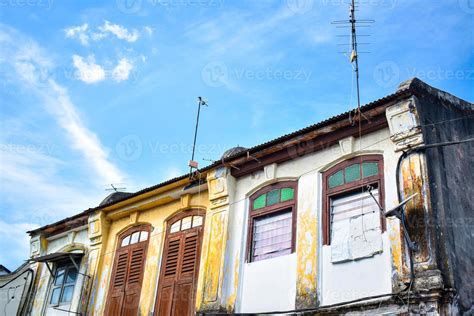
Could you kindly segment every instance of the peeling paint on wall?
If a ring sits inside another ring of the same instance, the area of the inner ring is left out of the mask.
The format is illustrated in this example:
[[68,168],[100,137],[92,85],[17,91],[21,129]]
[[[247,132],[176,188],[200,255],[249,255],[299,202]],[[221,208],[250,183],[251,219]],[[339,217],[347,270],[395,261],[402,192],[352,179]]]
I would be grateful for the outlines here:
[[318,304],[317,296],[318,272],[318,262],[319,258],[318,249],[318,242],[319,238],[318,229],[318,218],[317,213],[318,209],[317,204],[318,200],[317,196],[318,178],[317,174],[314,173],[300,178],[298,185],[297,226],[297,233],[296,250],[297,256],[296,303],[295,301],[296,308],[305,308],[316,307]]
[[401,165],[401,171],[403,195],[405,198],[414,194],[418,194],[407,204],[406,208],[408,227],[410,236],[418,245],[420,249],[419,251],[414,253],[415,260],[419,263],[424,262],[428,262],[430,259],[431,247],[427,228],[428,220],[425,206],[426,200],[426,190],[423,178],[422,170],[424,161],[420,158],[422,154],[414,153],[405,158]]
[[221,277],[221,270],[223,263],[223,259],[226,241],[226,237],[225,235],[227,223],[227,211],[212,214],[210,226],[210,234],[207,247],[208,254],[207,255],[207,261],[205,262],[204,271],[206,272],[204,284],[204,302],[216,302],[218,295],[218,290]]
[[[208,195],[207,190],[203,191],[199,191],[195,194],[189,194],[187,206],[183,207],[181,199],[177,197],[173,200],[169,202],[142,210],[136,208],[128,207],[126,211],[116,210],[106,214],[106,218],[110,221],[110,226],[103,237],[105,242],[102,246],[102,260],[100,260],[98,269],[100,276],[98,283],[98,287],[91,299],[93,307],[93,315],[102,315],[105,310],[110,282],[111,273],[113,268],[117,239],[121,232],[135,225],[146,223],[153,227],[150,236],[145,264],[144,274],[139,303],[139,315],[149,315],[153,312],[160,266],[162,258],[163,239],[165,235],[166,224],[166,220],[173,215],[179,212],[194,208],[202,209],[205,214],[208,203]],[[130,216],[133,212],[134,221],[130,221]]]

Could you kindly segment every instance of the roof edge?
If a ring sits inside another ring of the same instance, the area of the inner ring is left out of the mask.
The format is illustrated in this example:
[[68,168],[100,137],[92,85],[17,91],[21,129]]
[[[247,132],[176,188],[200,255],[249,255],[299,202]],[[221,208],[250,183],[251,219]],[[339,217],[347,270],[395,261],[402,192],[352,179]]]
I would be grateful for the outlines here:
[[408,89],[414,93],[419,92],[426,92],[430,94],[434,97],[453,104],[459,107],[465,108],[469,108],[474,110],[474,104],[445,91],[434,87],[428,84],[417,77],[412,78],[402,82],[399,86],[397,91],[402,90]]
[[[366,104],[361,107],[363,111],[368,110],[400,98],[419,92],[426,92],[436,97],[455,104],[472,109],[474,109],[474,105],[471,103],[455,96],[449,93],[433,87],[418,78],[415,77],[402,82],[395,92],[386,96]],[[346,119],[353,110],[351,110],[332,117],[288,134],[276,138],[267,142],[251,147],[246,150],[222,159],[198,170],[200,173],[204,173],[212,169],[223,165],[245,156],[249,153],[254,153],[282,142],[315,129],[327,126],[341,120]],[[96,207],[88,209],[80,213],[59,221],[27,232],[31,235],[56,225],[58,225],[69,220],[73,220],[79,217],[117,204],[145,193],[151,192],[157,189],[162,188],[175,182],[183,180],[187,178],[190,174],[185,174],[180,176],[170,179],[150,187],[142,189],[123,198],[104,205],[100,205]]]

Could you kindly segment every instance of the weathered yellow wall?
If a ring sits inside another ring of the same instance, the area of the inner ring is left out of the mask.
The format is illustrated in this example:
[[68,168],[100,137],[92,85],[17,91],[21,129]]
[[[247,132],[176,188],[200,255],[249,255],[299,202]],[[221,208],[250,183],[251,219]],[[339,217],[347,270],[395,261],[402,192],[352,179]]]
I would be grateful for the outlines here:
[[318,232],[318,217],[315,197],[318,191],[317,178],[312,174],[301,177],[298,184],[299,188],[304,188],[304,190],[298,190],[297,235],[297,247],[296,251],[297,255],[297,273],[296,296],[296,308],[309,308],[317,306],[318,264],[318,243],[319,237]]
[[107,216],[110,221],[110,225],[102,253],[102,259],[99,265],[98,270],[99,279],[97,283],[97,288],[94,294],[94,307],[89,313],[99,315],[103,314],[106,302],[111,273],[113,266],[117,240],[117,236],[126,229],[139,224],[151,224],[152,230],[149,241],[142,288],[140,297],[139,310],[140,315],[149,315],[153,310],[156,292],[164,238],[165,234],[166,219],[171,216],[181,211],[195,208],[199,208],[206,212],[208,201],[207,190],[201,192],[180,198],[168,203],[150,208],[142,211],[138,208],[130,208],[130,211],[122,212],[120,209],[111,211]]
[[[209,173],[207,178],[210,190],[209,195],[209,211],[206,215],[206,224],[204,229],[204,233],[198,284],[196,298],[196,311],[202,311],[221,310],[226,308],[222,302],[222,294],[226,248],[228,236],[229,196],[229,187],[228,178],[231,176],[226,168],[219,168]],[[233,310],[233,304],[228,308]]]

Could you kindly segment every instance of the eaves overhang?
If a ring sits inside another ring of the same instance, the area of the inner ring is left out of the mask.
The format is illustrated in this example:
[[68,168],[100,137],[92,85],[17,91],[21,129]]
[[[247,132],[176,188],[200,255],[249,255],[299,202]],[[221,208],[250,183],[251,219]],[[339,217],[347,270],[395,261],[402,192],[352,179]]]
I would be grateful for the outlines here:
[[[267,142],[252,147],[246,150],[224,158],[198,170],[198,172],[204,175],[214,168],[223,167],[229,167],[250,164],[251,167],[239,172],[233,167],[232,174],[238,177],[263,167],[264,166],[253,158],[263,158],[278,151],[287,150],[288,146],[293,146],[300,141],[304,141],[306,135],[321,137],[321,135],[314,135],[318,130],[323,131],[327,129],[326,135],[333,134],[339,130],[347,129],[347,124],[337,125],[343,121],[348,122],[350,116],[355,110],[350,110],[299,130],[276,138]],[[471,104],[456,97],[432,87],[417,78],[414,78],[401,83],[396,92],[360,107],[363,114],[370,113],[375,114],[373,117],[377,124],[372,126],[368,126],[366,132],[370,132],[374,129],[383,127],[386,123],[386,119],[382,113],[387,106],[410,96],[420,93],[429,93],[435,97],[441,94],[448,96],[452,102],[460,102],[463,104]],[[184,186],[189,183],[189,174],[185,174],[141,190],[107,204],[92,208],[76,215],[57,222],[28,232],[32,234],[63,223],[99,210],[113,210],[150,197],[161,192],[180,186]],[[317,150],[317,146],[313,148],[303,148],[302,153],[297,151],[296,156]],[[282,161],[289,157],[281,157],[276,159]],[[328,139],[326,145],[335,139]],[[350,131],[344,131],[350,134]]]

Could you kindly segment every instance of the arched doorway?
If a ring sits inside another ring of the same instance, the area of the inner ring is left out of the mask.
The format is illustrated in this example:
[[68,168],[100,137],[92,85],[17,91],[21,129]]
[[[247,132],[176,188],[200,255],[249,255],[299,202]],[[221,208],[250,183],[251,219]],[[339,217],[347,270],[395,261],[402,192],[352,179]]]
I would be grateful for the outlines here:
[[196,286],[199,268],[199,264],[204,217],[202,211],[194,210],[178,213],[168,221],[164,246],[163,256],[155,309],[155,315],[163,316],[174,315],[178,316],[194,315]]
[[139,301],[148,244],[150,237],[150,225],[139,225],[131,228],[121,234],[118,241],[110,283],[105,315],[124,316],[138,315]]

